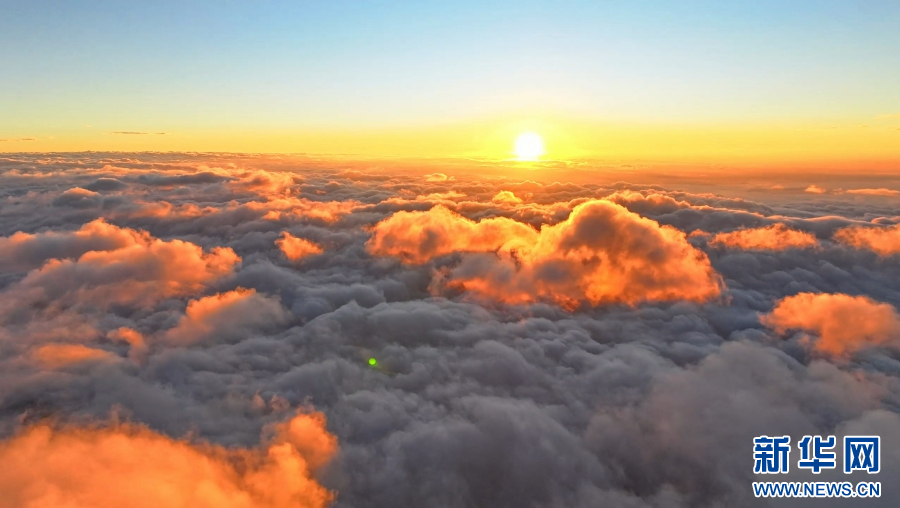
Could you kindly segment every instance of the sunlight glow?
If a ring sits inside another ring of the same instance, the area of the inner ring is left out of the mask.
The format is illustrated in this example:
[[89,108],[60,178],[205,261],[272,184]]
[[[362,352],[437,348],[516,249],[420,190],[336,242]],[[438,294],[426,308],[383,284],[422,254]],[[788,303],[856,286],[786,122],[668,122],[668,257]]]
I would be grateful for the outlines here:
[[540,156],[545,154],[544,144],[541,136],[533,132],[526,132],[521,134],[516,138],[513,152],[520,161],[536,161]]

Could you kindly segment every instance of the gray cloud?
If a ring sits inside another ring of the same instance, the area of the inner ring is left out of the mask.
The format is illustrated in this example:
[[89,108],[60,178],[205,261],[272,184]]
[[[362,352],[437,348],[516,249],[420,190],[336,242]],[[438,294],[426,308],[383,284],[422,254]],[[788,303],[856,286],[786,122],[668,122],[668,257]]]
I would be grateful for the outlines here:
[[[895,261],[832,241],[833,232],[848,225],[898,220],[892,202],[845,194],[810,195],[801,186],[775,194],[727,184],[706,191],[664,184],[543,182],[455,172],[455,167],[427,167],[416,173],[353,163],[302,158],[201,154],[36,154],[0,158],[0,432],[2,439],[47,416],[73,423],[107,421],[112,412],[173,437],[193,436],[228,446],[255,446],[265,425],[288,419],[291,407],[310,405],[325,413],[340,450],[319,480],[337,493],[335,507],[474,506],[766,506],[751,495],[753,436],[872,433],[883,435],[884,470],[876,479],[836,474],[820,479],[884,481],[882,497],[866,505],[895,506],[900,496],[886,480],[900,473],[900,355],[888,347],[870,347],[838,360],[817,355],[804,332],[780,336],[758,322],[779,299],[802,292],[859,294],[900,308],[900,268]],[[368,254],[365,245],[373,225],[399,211],[427,210],[439,203],[471,219],[506,217],[536,226],[562,222],[578,203],[606,197],[645,217],[682,230],[715,233],[779,223],[816,235],[821,248],[764,252],[716,249],[701,236],[689,237],[726,283],[721,301],[589,306],[571,312],[550,304],[506,305],[435,284],[436,276],[472,260],[458,251],[418,266]],[[170,289],[187,274],[167,271],[185,263],[183,256],[127,255],[131,230],[147,232],[142,245],[196,245],[208,271],[188,285]],[[74,361],[53,367],[41,364],[35,352],[41,345],[70,343],[109,352],[113,361]],[[326,251],[301,263],[289,262],[274,243],[283,231],[317,242]],[[128,354],[136,347],[114,331],[130,329],[145,343],[143,356]],[[241,260],[221,269],[210,256],[230,248]],[[512,191],[523,203],[492,201],[500,190]],[[83,234],[85,224],[103,218],[102,233]],[[895,188],[888,178],[864,183],[866,188]],[[136,304],[133,281],[141,279],[144,298]],[[821,187],[836,188],[846,184],[816,180]],[[784,480],[814,478],[794,471]]]

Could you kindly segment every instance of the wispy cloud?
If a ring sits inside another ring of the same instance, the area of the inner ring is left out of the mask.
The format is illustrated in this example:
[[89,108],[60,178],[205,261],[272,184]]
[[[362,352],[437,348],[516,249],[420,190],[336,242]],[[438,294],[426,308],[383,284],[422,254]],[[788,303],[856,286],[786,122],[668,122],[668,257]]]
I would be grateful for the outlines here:
[[900,191],[891,189],[883,188],[869,189],[871,188],[864,188],[862,189],[851,189],[846,191],[846,193],[851,194],[869,195],[878,196],[900,196]]
[[16,138],[0,139],[0,142],[4,142],[9,141],[9,142],[24,141],[34,141],[37,139],[28,137],[26,138]]

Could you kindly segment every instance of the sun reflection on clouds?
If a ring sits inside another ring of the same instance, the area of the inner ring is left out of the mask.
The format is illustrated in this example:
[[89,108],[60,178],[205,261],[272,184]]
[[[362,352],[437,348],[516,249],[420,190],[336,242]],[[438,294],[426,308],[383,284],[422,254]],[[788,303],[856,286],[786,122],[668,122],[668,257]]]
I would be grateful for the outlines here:
[[[46,485],[77,507],[97,505],[113,480],[119,504],[157,504],[160,481],[169,486],[169,501],[189,498],[197,506],[311,507],[464,505],[521,506],[534,499],[568,506],[685,504],[734,505],[746,498],[749,471],[743,458],[747,440],[731,437],[765,434],[774,419],[802,432],[823,421],[864,434],[898,429],[892,361],[900,345],[895,281],[898,227],[896,172],[806,175],[631,164],[596,165],[560,160],[408,159],[212,154],[96,154],[0,156],[0,460],[18,467],[0,469],[0,499],[51,503]],[[557,151],[550,129],[520,126],[502,139],[506,151],[516,134],[533,128]],[[485,488],[483,470],[509,489]],[[805,192],[812,181],[829,193]],[[205,499],[193,489],[206,484]]]

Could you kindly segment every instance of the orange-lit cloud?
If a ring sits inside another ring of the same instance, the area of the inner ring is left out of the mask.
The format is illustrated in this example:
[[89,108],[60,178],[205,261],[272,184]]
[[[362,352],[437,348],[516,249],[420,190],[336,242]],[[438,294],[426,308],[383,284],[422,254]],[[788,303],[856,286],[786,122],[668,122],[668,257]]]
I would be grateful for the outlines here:
[[900,314],[889,304],[877,302],[865,296],[852,296],[844,294],[824,294],[803,293],[784,298],[778,302],[772,312],[762,317],[761,322],[781,334],[792,329],[806,330],[818,336],[815,346],[818,350],[834,355],[843,355],[868,346],[884,345],[900,340]]
[[391,197],[381,202],[384,204],[402,205],[414,203],[424,203],[439,204],[451,208],[459,206],[459,201],[467,196],[463,193],[452,191],[437,193],[423,194],[415,195],[411,192],[403,192],[403,194],[407,194],[415,197]]
[[90,251],[110,251],[138,244],[147,244],[150,238],[147,233],[108,224],[102,218],[83,225],[79,230],[58,232],[53,231],[35,234],[18,232],[9,237],[0,237],[0,272],[26,271],[40,266],[49,259],[68,259],[77,258]]
[[234,173],[225,173],[231,175],[235,175],[239,178],[228,183],[233,189],[253,192],[265,196],[281,196],[288,195],[291,189],[296,183],[293,176],[288,173],[258,170],[256,171]]
[[539,234],[531,226],[506,218],[497,218],[485,219],[477,223],[461,216],[442,206],[437,206],[425,212],[398,212],[375,226],[373,236],[367,244],[367,250],[374,255],[399,257],[405,262],[419,264],[424,263],[433,258],[456,252],[488,252],[499,250],[509,251],[527,248],[538,240]]
[[129,358],[138,363],[142,363],[146,357],[148,351],[148,347],[142,334],[134,329],[125,327],[121,327],[108,333],[107,337],[112,340],[126,343],[130,345]]
[[286,314],[277,300],[260,295],[253,289],[239,288],[235,290],[189,301],[185,315],[175,328],[169,330],[166,334],[166,340],[172,343],[183,344],[192,344],[218,333],[233,333],[249,326],[284,323]]
[[54,369],[74,364],[90,361],[101,361],[115,359],[116,355],[100,349],[91,348],[78,344],[48,344],[38,348],[32,353],[32,357],[41,364],[44,368]]
[[[90,250],[73,259],[49,259],[41,268],[31,271],[21,282],[7,290],[5,297],[15,302],[46,302],[54,300],[69,304],[89,304],[105,306],[114,304],[137,305],[149,305],[164,298],[190,295],[202,290],[208,283],[231,273],[241,259],[230,248],[216,247],[205,253],[200,246],[181,240],[163,241],[145,233],[113,226],[97,221],[70,235],[46,233],[35,238],[24,237],[17,243],[15,235],[9,238],[7,253],[13,259],[49,238],[55,247],[46,250],[46,256],[76,254],[89,248],[103,247],[109,250]],[[31,260],[38,261],[41,257],[35,256]]]
[[424,175],[425,181],[431,183],[442,182],[450,180],[453,180],[453,177],[449,177],[445,174],[441,173],[433,173]]
[[517,204],[522,203],[523,200],[518,197],[510,191],[505,191],[501,191],[494,196],[493,195],[492,201],[496,203]]
[[647,194],[628,190],[622,190],[605,197],[604,199],[617,203],[637,213],[660,212],[673,212],[682,209],[694,207],[686,201],[681,201],[667,195],[656,193],[651,193]]
[[805,190],[805,192],[815,194],[823,194],[827,192],[827,190],[823,188],[813,184],[808,186]]
[[133,219],[150,217],[160,219],[186,219],[195,218],[216,213],[219,209],[212,207],[201,207],[191,203],[176,205],[163,201],[148,202],[141,200],[135,200],[133,204],[123,207],[114,211],[111,216],[115,218],[120,218]]
[[310,218],[319,219],[331,223],[337,221],[340,217],[349,213],[361,205],[358,201],[332,201],[324,202],[314,201],[304,198],[287,197],[285,198],[271,198],[265,202],[252,202],[242,205],[254,210],[267,211],[263,217],[267,220],[278,220],[296,218]]
[[882,256],[888,256],[900,253],[900,224],[887,227],[871,227],[853,226],[839,230],[835,233],[834,237],[838,242],[852,246],[859,249],[866,249],[871,250]]
[[292,261],[296,261],[312,255],[320,254],[324,251],[321,246],[311,241],[291,235],[289,232],[285,231],[280,238],[275,241],[276,244],[286,257]]
[[727,233],[720,233],[714,236],[710,242],[710,245],[749,250],[768,250],[773,251],[817,246],[817,240],[815,236],[809,233],[791,229],[780,222],[769,226],[759,228],[745,229]]
[[84,427],[66,426],[59,428],[46,424],[33,426],[0,443],[0,505],[11,508],[109,508],[126,506],[134,508],[325,508],[335,496],[317,482],[312,474],[334,456],[338,442],[325,428],[325,417],[320,413],[300,413],[289,421],[275,426],[272,439],[257,449],[231,448],[172,439],[139,425],[123,424]]
[[684,233],[633,213],[610,201],[594,200],[576,206],[567,220],[552,226],[543,226],[540,231],[511,219],[495,218],[475,222],[441,207],[424,212],[399,212],[377,225],[367,247],[371,254],[399,257],[406,262],[421,263],[434,257],[455,252],[479,252],[492,254],[465,258],[449,275],[449,282],[484,296],[511,303],[523,303],[549,299],[565,306],[575,306],[582,302],[594,304],[617,302],[633,304],[643,301],[681,300],[706,301],[720,294],[720,280],[706,256],[688,243]]
[[876,196],[893,197],[900,196],[900,191],[891,189],[883,188],[876,188],[872,189],[866,188],[860,189],[850,189],[844,192],[850,194],[867,195]]
[[93,206],[100,197],[99,193],[79,187],[75,187],[65,191],[58,196],[53,202],[55,205],[70,206],[76,208],[80,208]]

